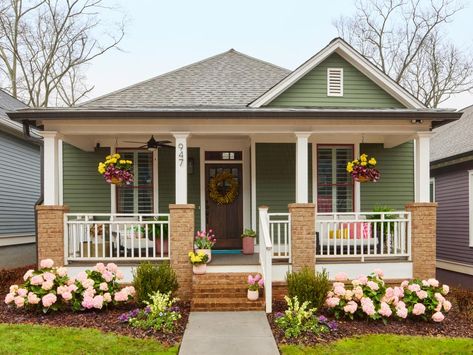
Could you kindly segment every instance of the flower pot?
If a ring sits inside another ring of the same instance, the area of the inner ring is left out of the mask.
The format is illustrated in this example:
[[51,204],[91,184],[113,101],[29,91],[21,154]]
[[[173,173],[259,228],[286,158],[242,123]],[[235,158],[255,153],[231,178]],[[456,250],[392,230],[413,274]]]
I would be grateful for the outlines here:
[[258,300],[259,296],[259,291],[257,290],[253,291],[248,289],[247,296],[248,300],[253,301],[254,301]]
[[361,183],[368,182],[369,180],[368,178],[363,176],[359,176],[359,177],[355,179],[357,181]]
[[208,264],[211,260],[211,249],[196,249],[196,253],[198,253],[202,252],[208,256],[208,260],[207,262]]
[[254,254],[254,238],[250,237],[243,237],[242,240],[243,254],[247,255],[251,255]]
[[201,275],[206,273],[207,264],[194,264],[193,267],[193,273],[197,275]]
[[[168,256],[169,252],[169,243],[168,239],[164,239],[163,242],[163,256]],[[156,238],[156,252],[157,256],[161,256],[161,241],[159,237],[157,235]]]
[[122,180],[116,177],[111,177],[111,183],[115,185],[120,186],[123,184]]

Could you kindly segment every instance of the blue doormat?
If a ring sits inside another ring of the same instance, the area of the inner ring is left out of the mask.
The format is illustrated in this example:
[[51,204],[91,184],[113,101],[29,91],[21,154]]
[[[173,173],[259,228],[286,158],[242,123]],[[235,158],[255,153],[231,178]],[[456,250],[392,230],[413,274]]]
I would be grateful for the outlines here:
[[219,254],[232,255],[236,255],[241,254],[241,250],[212,250],[212,254]]

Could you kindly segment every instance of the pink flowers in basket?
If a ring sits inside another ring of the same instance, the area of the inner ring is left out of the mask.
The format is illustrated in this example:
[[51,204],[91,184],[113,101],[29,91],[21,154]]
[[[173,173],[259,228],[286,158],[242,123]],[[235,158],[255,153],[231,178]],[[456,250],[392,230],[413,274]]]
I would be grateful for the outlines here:
[[447,312],[451,309],[452,305],[445,297],[449,292],[449,286],[440,284],[437,279],[404,281],[397,287],[386,287],[382,270],[378,269],[370,275],[362,275],[350,281],[345,273],[337,274],[331,290],[327,295],[326,304],[333,312],[337,318],[344,316],[351,319],[367,317],[373,319],[381,319],[385,322],[388,318],[395,317],[405,319],[409,317],[418,317],[424,320],[431,320],[435,322],[442,322]]
[[5,303],[19,308],[40,309],[45,313],[49,311],[70,308],[75,311],[90,309],[101,309],[105,306],[127,301],[133,298],[135,291],[133,287],[120,288],[118,281],[124,277],[113,262],[108,264],[98,263],[93,269],[81,272],[74,278],[69,278],[66,267],[53,267],[54,263],[50,258],[40,261],[40,270],[28,270],[23,277],[25,282],[22,286],[12,285],[5,299]]

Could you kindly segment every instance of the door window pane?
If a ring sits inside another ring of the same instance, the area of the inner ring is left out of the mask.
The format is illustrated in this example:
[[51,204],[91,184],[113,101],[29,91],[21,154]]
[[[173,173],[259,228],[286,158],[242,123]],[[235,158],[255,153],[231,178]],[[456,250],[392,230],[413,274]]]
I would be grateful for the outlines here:
[[317,151],[317,203],[319,212],[349,212],[353,211],[353,183],[351,177],[346,171],[346,162],[353,160],[353,146],[318,146]]

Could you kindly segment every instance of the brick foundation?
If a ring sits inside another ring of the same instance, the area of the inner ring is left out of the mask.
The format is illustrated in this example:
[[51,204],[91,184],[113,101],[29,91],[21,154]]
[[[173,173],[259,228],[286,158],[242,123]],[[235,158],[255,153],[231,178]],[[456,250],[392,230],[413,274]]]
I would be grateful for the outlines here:
[[406,211],[411,212],[412,226],[412,248],[413,276],[415,278],[426,279],[435,277],[436,271],[436,217],[437,203],[411,203],[406,205]]
[[179,284],[178,297],[184,300],[190,300],[192,295],[192,266],[189,261],[188,253],[193,250],[194,220],[195,206],[192,204],[173,204],[169,205],[170,213],[170,250],[171,265],[176,273]]
[[298,271],[305,267],[315,268],[315,227],[316,209],[314,203],[300,204],[295,203],[288,205],[289,211],[291,215],[291,241],[292,263],[292,271]]
[[69,211],[69,207],[60,205],[52,206],[40,205],[36,207],[38,228],[37,235],[38,261],[49,258],[54,261],[55,266],[64,266],[64,214]]

